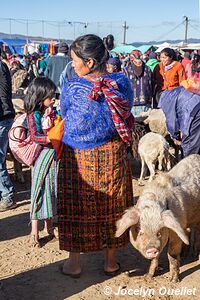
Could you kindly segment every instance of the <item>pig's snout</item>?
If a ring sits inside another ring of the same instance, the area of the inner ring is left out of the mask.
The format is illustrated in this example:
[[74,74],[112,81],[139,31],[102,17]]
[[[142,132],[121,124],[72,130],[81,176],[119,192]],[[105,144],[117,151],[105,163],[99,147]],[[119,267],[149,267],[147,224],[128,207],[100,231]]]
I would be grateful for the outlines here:
[[159,250],[156,248],[151,248],[147,250],[146,251],[146,256],[148,259],[152,259],[157,257],[159,254]]

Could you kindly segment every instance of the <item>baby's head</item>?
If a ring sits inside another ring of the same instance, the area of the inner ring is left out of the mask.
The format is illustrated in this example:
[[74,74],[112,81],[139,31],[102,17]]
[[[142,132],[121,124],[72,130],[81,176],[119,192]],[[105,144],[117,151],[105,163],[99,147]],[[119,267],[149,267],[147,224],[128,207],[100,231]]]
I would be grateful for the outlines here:
[[120,72],[121,70],[121,62],[119,58],[117,57],[111,57],[107,62],[107,71],[110,73],[116,72]]

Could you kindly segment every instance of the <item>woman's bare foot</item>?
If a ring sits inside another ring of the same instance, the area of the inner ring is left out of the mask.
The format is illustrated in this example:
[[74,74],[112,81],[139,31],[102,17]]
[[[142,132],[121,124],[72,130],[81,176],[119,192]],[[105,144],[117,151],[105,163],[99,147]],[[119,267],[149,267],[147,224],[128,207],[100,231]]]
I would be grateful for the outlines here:
[[115,253],[115,249],[106,249],[105,256],[104,271],[107,273],[111,273],[119,270],[120,266],[119,267],[119,263],[116,262]]
[[58,234],[58,229],[56,228],[51,228],[47,230],[48,229],[44,228],[43,231],[44,234],[55,238],[58,239],[59,235]]
[[115,262],[116,263],[112,265],[108,265],[104,264],[104,271],[109,272],[114,272],[119,270],[119,267],[120,269],[119,263]]
[[70,253],[69,255],[69,259],[65,260],[64,265],[63,263],[62,269],[63,273],[67,275],[80,275],[81,271],[80,262],[80,253]]
[[58,239],[59,237],[58,229],[57,228],[53,228],[52,232],[53,230],[53,233],[52,233],[55,238]]

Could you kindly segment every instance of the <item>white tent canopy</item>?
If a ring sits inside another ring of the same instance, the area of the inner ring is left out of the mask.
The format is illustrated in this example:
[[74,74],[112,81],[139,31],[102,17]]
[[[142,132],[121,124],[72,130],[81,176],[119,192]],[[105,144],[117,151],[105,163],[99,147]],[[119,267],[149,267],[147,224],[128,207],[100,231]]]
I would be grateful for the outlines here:
[[172,44],[165,42],[161,44],[155,45],[153,45],[159,48],[155,51],[158,53],[160,52],[165,48],[170,48],[180,50],[200,50],[200,43],[196,43],[184,44],[186,43],[182,41],[182,42],[176,44]]

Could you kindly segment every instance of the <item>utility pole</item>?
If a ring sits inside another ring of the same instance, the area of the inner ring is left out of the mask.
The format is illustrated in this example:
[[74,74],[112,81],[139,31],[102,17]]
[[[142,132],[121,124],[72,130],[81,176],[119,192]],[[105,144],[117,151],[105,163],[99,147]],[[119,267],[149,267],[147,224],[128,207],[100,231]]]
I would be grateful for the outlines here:
[[189,20],[187,16],[184,16],[185,22],[185,41],[184,39],[185,43],[186,44],[187,44],[187,40],[188,30],[188,24]]
[[123,40],[123,44],[126,44],[126,31],[127,31],[129,27],[126,25],[126,21],[123,22],[125,23],[121,26],[124,28]]

